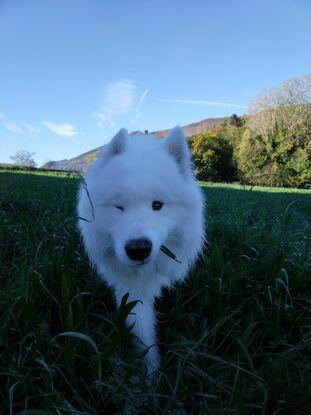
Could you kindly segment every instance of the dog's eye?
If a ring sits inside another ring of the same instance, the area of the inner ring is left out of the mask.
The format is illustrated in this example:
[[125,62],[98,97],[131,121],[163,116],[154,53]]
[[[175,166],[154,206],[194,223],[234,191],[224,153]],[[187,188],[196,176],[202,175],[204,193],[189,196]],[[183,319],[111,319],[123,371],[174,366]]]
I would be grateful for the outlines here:
[[114,206],[119,210],[124,211],[124,207],[120,206]]
[[153,210],[160,210],[162,207],[164,203],[163,203],[159,201],[153,201],[152,206]]

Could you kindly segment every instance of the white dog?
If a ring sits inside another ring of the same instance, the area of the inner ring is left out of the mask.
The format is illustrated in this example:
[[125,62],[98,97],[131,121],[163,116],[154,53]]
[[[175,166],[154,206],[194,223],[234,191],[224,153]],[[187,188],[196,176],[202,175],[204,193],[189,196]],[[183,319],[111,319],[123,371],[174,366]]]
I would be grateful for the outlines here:
[[140,300],[126,320],[128,325],[135,323],[132,330],[139,348],[148,348],[145,358],[149,374],[158,368],[160,362],[156,338],[154,300],[159,295],[163,286],[169,287],[185,278],[190,267],[194,262],[202,247],[204,236],[203,196],[195,180],[192,169],[190,152],[181,127],[175,127],[165,139],[160,139],[150,135],[129,135],[125,129],[121,130],[103,150],[99,159],[92,164],[85,178],[86,186],[81,186],[79,193],[78,216],[87,220],[79,219],[79,226],[88,255],[100,275],[114,290],[118,305],[125,293],[129,293],[129,300]]

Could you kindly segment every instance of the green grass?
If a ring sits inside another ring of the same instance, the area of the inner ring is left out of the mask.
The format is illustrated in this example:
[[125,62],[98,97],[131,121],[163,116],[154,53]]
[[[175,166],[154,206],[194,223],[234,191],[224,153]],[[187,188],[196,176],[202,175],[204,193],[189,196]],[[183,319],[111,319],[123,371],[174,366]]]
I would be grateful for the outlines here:
[[123,322],[132,305],[125,305],[116,312],[112,292],[101,283],[89,266],[81,245],[75,225],[75,201],[78,179],[55,173],[0,171],[0,407],[3,414],[221,414],[310,414],[311,387],[310,298],[311,278],[311,192],[285,189],[246,188],[236,185],[204,184],[207,200],[208,243],[204,254],[187,282],[172,291],[164,291],[162,298],[157,301],[159,338],[163,364],[154,390],[149,390],[144,382],[145,369],[141,356],[130,347],[130,335]]

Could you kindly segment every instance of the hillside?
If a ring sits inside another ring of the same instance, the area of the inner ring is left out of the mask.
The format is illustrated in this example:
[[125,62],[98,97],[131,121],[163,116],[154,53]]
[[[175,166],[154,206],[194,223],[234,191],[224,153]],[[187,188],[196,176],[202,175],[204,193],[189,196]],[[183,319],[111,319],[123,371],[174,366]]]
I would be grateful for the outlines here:
[[[41,167],[46,169],[55,170],[77,171],[81,172],[85,171],[88,165],[96,159],[97,159],[103,147],[102,146],[82,154],[75,157],[71,159],[66,159],[58,161],[51,161],[46,163]],[[183,127],[184,132],[187,137],[203,132],[228,120],[229,117],[224,117],[220,118],[210,118],[194,123],[184,126]],[[151,133],[159,137],[164,137],[169,131],[169,129],[163,130],[153,132]],[[137,133],[136,131],[131,134]]]

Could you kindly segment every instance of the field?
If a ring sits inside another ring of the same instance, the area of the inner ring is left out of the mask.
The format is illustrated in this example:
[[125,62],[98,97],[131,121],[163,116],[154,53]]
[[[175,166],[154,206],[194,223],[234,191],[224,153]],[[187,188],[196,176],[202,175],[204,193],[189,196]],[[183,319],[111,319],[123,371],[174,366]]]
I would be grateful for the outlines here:
[[0,414],[196,414],[309,414],[311,397],[311,258],[311,192],[306,190],[247,188],[237,185],[203,184],[207,199],[208,242],[204,253],[188,281],[171,292],[165,291],[157,303],[159,340],[163,363],[154,389],[149,389],[144,382],[145,369],[141,357],[130,346],[130,334],[124,325],[124,318],[131,308],[128,304],[116,312],[112,292],[99,281],[87,262],[76,230],[75,201],[79,178],[59,173],[12,172],[1,170],[0,177]]

